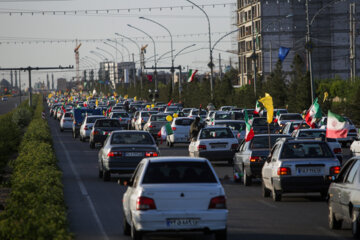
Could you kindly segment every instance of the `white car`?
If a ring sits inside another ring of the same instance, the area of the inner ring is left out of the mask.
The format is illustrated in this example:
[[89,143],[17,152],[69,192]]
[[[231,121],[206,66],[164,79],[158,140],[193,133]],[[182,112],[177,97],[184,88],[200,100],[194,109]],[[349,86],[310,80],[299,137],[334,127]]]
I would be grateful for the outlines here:
[[155,111],[140,111],[134,124],[135,128],[135,130],[143,130],[144,125],[145,125],[149,118],[152,114],[156,114],[159,112]]
[[90,134],[92,130],[94,124],[97,119],[101,119],[106,117],[102,115],[92,115],[90,116],[86,116],[80,127],[80,141],[84,141],[89,138],[90,138]]
[[284,113],[280,114],[278,121],[279,126],[283,127],[287,122],[294,122],[303,121],[301,114],[297,113]]
[[128,188],[123,197],[123,210],[124,214],[123,225],[124,235],[131,235],[132,239],[137,240],[142,239],[143,233],[160,232],[170,232],[193,231],[214,232],[216,240],[227,240],[227,221],[228,211],[226,207],[226,198],[224,190],[214,170],[208,160],[201,158],[177,157],[159,157],[157,158],[145,158],[139,164],[128,184]]
[[171,147],[176,143],[189,143],[190,141],[189,136],[190,126],[191,124],[194,120],[194,118],[186,117],[179,117],[172,120],[171,126],[173,133],[173,134],[167,136],[166,140],[167,146]]
[[245,137],[246,135],[246,130],[245,121],[241,120],[215,120],[214,122],[214,126],[222,126],[229,127],[232,132],[237,139],[240,144]]
[[232,132],[229,127],[216,126],[212,126],[201,129],[196,140],[191,142],[188,148],[190,157],[204,157],[211,161],[227,161],[230,163],[232,163],[235,153],[239,145],[237,139]]
[[60,121],[60,130],[62,133],[65,129],[72,130],[73,119],[72,118],[72,113],[70,112],[66,112],[66,113],[62,115],[62,117]]

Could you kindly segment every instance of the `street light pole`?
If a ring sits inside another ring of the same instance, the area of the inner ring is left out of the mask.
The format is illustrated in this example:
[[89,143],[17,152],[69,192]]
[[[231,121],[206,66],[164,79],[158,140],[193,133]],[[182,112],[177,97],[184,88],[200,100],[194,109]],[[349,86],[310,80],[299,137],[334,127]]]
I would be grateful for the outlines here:
[[115,49],[116,51],[116,52],[120,53],[121,57],[122,57],[122,61],[124,61],[124,57],[122,52],[116,47],[112,45],[107,42],[102,42],[105,44]]
[[214,98],[213,91],[213,66],[214,68],[213,59],[212,49],[211,40],[211,31],[210,22],[209,18],[207,14],[201,7],[189,0],[185,0],[190,3],[196,7],[205,14],[208,24],[209,43],[210,61],[211,62],[207,65],[209,66],[211,71],[210,78],[211,97],[212,102]]
[[127,24],[128,26],[141,32],[146,35],[152,40],[154,47],[154,58],[155,70],[154,74],[155,78],[155,89],[158,90],[157,72],[157,64],[156,55],[157,57],[156,52],[156,45],[154,40],[149,34],[142,30],[129,24]]
[[168,32],[170,36],[171,50],[171,65],[172,81],[172,93],[174,90],[174,73],[175,71],[174,66],[173,45],[173,38],[171,33],[168,28],[167,28],[163,25],[158,22],[148,18],[142,17],[138,17],[141,19],[149,21],[154,23],[158,25],[164,29]]
[[[124,45],[118,42],[117,40],[115,41],[111,39],[105,39],[108,41],[116,43],[116,44],[121,46],[127,51],[128,55],[129,61],[131,61],[131,55],[129,49]],[[121,60],[124,61],[124,59]]]

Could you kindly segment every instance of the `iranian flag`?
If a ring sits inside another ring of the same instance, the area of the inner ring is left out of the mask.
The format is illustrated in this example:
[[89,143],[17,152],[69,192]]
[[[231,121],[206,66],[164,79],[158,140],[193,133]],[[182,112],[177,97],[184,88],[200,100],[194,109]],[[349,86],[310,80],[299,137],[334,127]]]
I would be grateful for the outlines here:
[[260,105],[258,101],[256,101],[256,106],[255,107],[254,114],[259,114],[261,109]]
[[305,116],[305,120],[308,125],[312,128],[316,128],[315,122],[319,119],[321,119],[322,115],[320,107],[318,103],[318,99],[316,98],[314,102],[310,108],[307,112]]
[[252,126],[251,127],[252,117],[250,120],[247,113],[247,111],[245,111],[245,115],[244,118],[246,127],[246,131],[245,140],[247,142],[253,139],[254,135],[254,132]]
[[189,83],[193,81],[194,79],[195,74],[199,71],[197,70],[193,71],[191,68],[189,71],[188,78],[187,82]]
[[66,108],[65,110],[64,105],[62,105],[61,108],[64,114],[65,112],[66,114]]
[[280,116],[280,112],[279,109],[276,113],[274,121],[274,123],[278,123],[278,121]]
[[327,123],[326,136],[328,138],[346,138],[348,133],[348,128],[346,120],[341,116],[333,113],[329,110],[328,113]]

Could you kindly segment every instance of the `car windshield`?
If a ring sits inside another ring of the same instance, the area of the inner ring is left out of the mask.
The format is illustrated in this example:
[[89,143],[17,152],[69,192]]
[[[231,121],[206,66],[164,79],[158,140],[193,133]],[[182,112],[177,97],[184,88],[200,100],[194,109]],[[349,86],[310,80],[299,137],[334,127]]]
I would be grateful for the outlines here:
[[88,117],[87,119],[87,123],[96,123],[94,122],[98,119],[101,119],[105,117]]
[[70,112],[66,112],[64,116],[66,118],[71,118],[72,117],[72,113]]
[[326,132],[327,131],[300,131],[299,135],[297,136],[302,137],[316,138],[324,136],[325,138]]
[[124,112],[114,112],[112,115],[113,118],[129,118],[129,117],[128,113]]
[[252,126],[267,126],[268,122],[267,124],[267,119],[265,118],[254,118],[252,124]]
[[215,120],[230,120],[231,118],[231,114],[229,113],[217,113],[219,114],[215,114]]
[[239,120],[242,119],[240,120],[244,119],[244,114],[240,112],[232,112],[233,117],[234,115],[235,120]]
[[108,119],[102,119],[95,122],[95,127],[120,127],[120,124],[118,120]]
[[151,136],[147,133],[127,132],[120,133],[118,132],[112,134],[111,143],[112,144],[130,144],[135,145],[140,144],[151,145],[155,144]]
[[311,142],[297,142],[295,143],[285,143],[282,150],[280,158],[282,159],[295,158],[329,158],[333,157],[332,153],[330,149],[327,144],[328,143],[322,142],[315,143]]
[[187,118],[185,119],[176,119],[175,121],[175,125],[186,126],[190,126],[191,124],[194,120],[195,119]]
[[216,177],[206,162],[180,162],[172,161],[170,162],[150,162],[148,165],[143,178],[142,184],[148,184],[181,183],[217,183]]
[[[251,142],[250,145],[250,149],[269,149],[269,136],[255,136]],[[270,149],[274,145],[276,141],[280,136],[270,136],[270,145],[271,143]]]
[[296,114],[285,114],[287,115],[282,115],[280,116],[280,120],[303,120],[301,116],[302,115]]
[[166,119],[167,115],[152,115],[150,119],[150,121],[168,121]]
[[215,125],[225,126],[231,128],[229,129],[234,130],[241,131],[245,129],[245,123],[243,122],[216,122]]
[[229,128],[210,128],[206,129],[202,129],[200,136],[200,139],[215,139],[230,138],[234,138],[234,136],[233,134]]

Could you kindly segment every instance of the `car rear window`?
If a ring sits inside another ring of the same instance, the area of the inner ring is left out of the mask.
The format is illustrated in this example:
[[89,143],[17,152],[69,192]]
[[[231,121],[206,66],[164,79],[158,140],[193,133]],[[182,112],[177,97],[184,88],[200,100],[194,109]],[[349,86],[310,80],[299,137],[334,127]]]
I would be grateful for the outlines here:
[[232,112],[232,116],[234,116],[235,120],[243,120],[244,118],[244,114],[240,112]]
[[150,121],[168,121],[166,119],[167,115],[157,115],[159,116],[155,115],[152,115],[150,119]]
[[129,118],[129,117],[128,113],[124,112],[116,112],[115,114],[115,111],[112,115],[113,118]]
[[245,123],[243,122],[216,122],[215,125],[218,126],[224,126],[228,127],[232,130],[234,130],[241,131],[245,129]]
[[280,116],[280,120],[303,120],[301,116],[302,115],[296,114],[285,114],[287,115],[282,115]]
[[215,114],[215,120],[230,120],[231,118],[231,114],[229,113],[219,113],[221,114],[217,113],[219,114]]
[[330,149],[327,144],[328,143],[323,142],[315,143],[310,142],[308,143],[301,142],[297,143],[286,143],[284,144],[280,158],[282,159],[295,158],[329,158],[333,157],[333,155]]
[[252,126],[267,126],[268,122],[267,124],[267,119],[265,118],[254,118],[252,124]]
[[176,119],[175,121],[175,125],[184,126],[190,126],[191,124],[194,120],[195,119],[190,119],[191,118],[187,119]]
[[98,119],[101,119],[105,117],[88,117],[87,119],[87,123],[96,123],[94,122]]
[[125,132],[121,133],[113,133],[112,135],[111,144],[140,144],[151,145],[155,144],[151,136],[147,133],[128,132]]
[[[295,124],[291,124],[290,131],[291,132],[292,132],[296,129],[299,129],[300,125],[300,124],[299,124],[293,123]],[[304,129],[308,129],[311,127],[305,123],[304,123],[302,124],[301,124],[301,128]]]
[[[199,115],[199,110],[193,110],[192,113],[192,115]],[[202,110],[200,114],[201,115],[205,115],[208,113],[206,111]]]
[[324,136],[325,138],[326,134],[326,131],[300,131],[299,135],[297,136],[302,137],[317,138]]
[[202,130],[200,135],[200,139],[213,139],[230,138],[234,138],[234,136],[232,132],[229,128],[210,128],[208,129],[204,129]]
[[170,162],[150,162],[147,167],[142,183],[145,184],[150,184],[179,183],[217,183],[216,177],[206,162],[180,162],[172,161]]
[[[269,149],[269,137],[267,136],[255,136],[251,142],[250,145],[250,149]],[[270,149],[274,145],[277,139],[281,137],[282,136],[270,136],[270,145],[271,143]]]
[[105,120],[99,120],[95,122],[95,127],[119,127],[121,126],[119,121],[117,120],[107,119],[103,119]]
[[71,118],[72,117],[72,113],[70,112],[66,112],[64,117],[67,118]]

